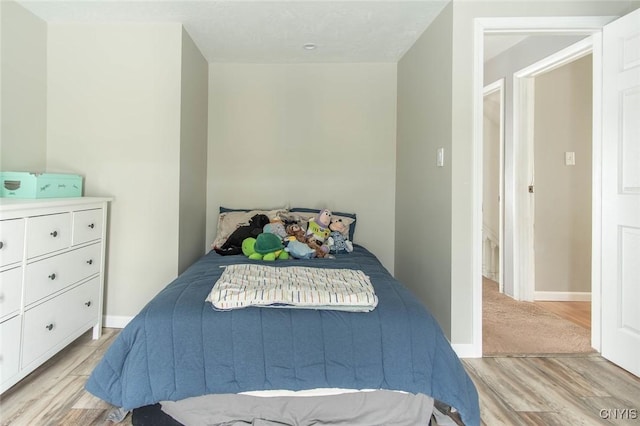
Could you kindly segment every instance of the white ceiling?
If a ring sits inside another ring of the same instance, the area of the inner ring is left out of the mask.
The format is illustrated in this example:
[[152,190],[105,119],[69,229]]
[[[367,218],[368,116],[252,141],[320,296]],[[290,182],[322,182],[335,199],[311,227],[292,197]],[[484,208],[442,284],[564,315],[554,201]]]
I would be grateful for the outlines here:
[[[373,1],[346,0],[338,1],[317,1],[295,0],[286,1],[198,0],[194,1],[168,0],[151,0],[133,1],[117,0],[77,1],[48,0],[44,1],[18,0],[20,4],[48,23],[90,22],[95,23],[118,22],[181,22],[207,60],[213,62],[285,63],[308,62],[397,62],[451,0]],[[317,44],[316,50],[306,50],[302,47],[307,43]]]

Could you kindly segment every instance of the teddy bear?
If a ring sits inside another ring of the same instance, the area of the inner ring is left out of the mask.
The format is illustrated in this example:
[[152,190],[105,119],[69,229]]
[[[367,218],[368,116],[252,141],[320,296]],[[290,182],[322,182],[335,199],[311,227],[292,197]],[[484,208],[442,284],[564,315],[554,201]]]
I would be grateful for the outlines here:
[[329,253],[329,247],[321,242],[322,241],[317,240],[313,234],[308,235],[306,244],[315,251],[315,257],[319,258],[323,258],[328,257]]
[[292,240],[296,240],[302,243],[306,243],[307,242],[304,229],[298,224],[290,224],[286,226],[286,231],[287,235],[286,239],[290,241]]
[[329,252],[335,254],[344,252],[349,253],[353,251],[353,245],[351,241],[346,237],[348,231],[347,227],[341,219],[334,219],[329,226],[331,232],[329,237],[327,240],[327,245],[329,248]]

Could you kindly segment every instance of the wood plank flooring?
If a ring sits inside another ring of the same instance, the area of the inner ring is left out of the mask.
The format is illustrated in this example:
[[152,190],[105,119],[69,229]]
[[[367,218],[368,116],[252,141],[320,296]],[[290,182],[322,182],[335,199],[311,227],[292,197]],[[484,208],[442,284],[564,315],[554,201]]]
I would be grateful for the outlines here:
[[[104,328],[101,339],[92,340],[92,331],[86,333],[9,390],[0,396],[0,424],[20,426],[53,425],[76,425],[80,426],[103,425],[113,425],[106,421],[106,416],[113,407],[93,396],[84,390],[84,385],[89,375],[120,330]],[[131,425],[130,415],[121,425]]]
[[640,379],[614,365],[597,355],[544,357],[500,357],[462,360],[477,387],[480,397],[482,421],[483,425],[600,425],[605,424],[640,425]]
[[533,304],[542,308],[576,324],[582,327],[591,330],[591,302],[571,301],[537,301]]
[[[463,364],[476,384],[480,397],[482,421],[484,425],[600,425],[605,424],[640,425],[640,379],[619,368],[597,355],[534,357],[498,357],[463,360]],[[90,331],[0,397],[0,424],[16,426],[62,425],[74,426],[112,425],[104,419],[113,407],[87,393],[83,387],[89,374],[119,331],[115,329],[105,329],[102,338],[93,342]],[[131,425],[130,415],[121,425]],[[607,415],[608,419],[601,418],[601,411]]]

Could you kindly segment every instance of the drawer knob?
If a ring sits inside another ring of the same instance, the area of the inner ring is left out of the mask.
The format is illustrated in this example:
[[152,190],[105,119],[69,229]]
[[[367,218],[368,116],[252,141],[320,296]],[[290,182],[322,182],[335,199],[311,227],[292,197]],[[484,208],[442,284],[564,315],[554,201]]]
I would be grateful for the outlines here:
[[54,231],[50,233],[51,236],[55,238],[58,236],[58,232],[56,231]]
[[90,265],[94,264],[93,263],[93,260],[91,259],[90,259],[85,262]]
[[48,276],[48,278],[52,280],[55,280],[56,278],[56,274],[54,273]]
[[1,240],[0,242],[0,248],[1,250],[4,246],[4,244]]
[[90,307],[92,303],[90,302],[92,301],[89,301],[85,302],[85,305],[88,307]]
[[54,326],[54,324],[52,323],[47,325],[44,327],[50,331],[53,330]]
[[92,223],[87,226],[92,229],[95,227],[94,223]]

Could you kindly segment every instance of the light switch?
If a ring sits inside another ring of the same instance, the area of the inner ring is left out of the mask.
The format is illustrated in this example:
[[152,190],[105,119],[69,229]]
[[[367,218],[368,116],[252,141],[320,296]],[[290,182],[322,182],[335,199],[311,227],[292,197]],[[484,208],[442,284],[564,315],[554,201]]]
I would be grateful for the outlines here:
[[437,167],[444,167],[444,148],[441,147],[437,149]]
[[570,165],[575,165],[575,152],[565,152],[565,165],[569,166]]

